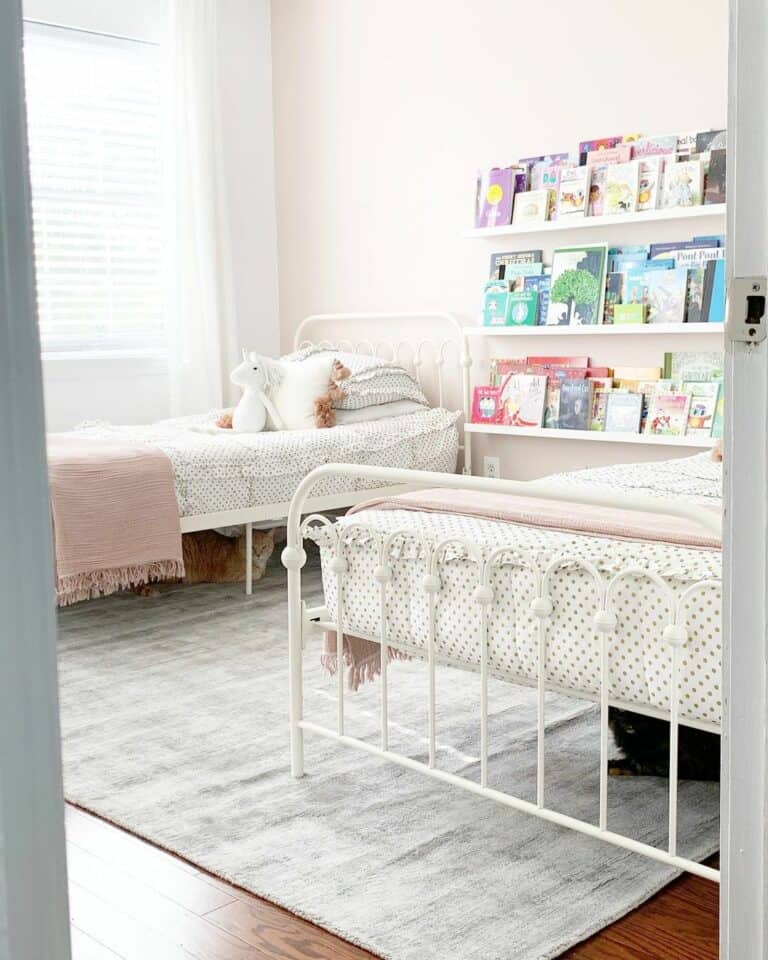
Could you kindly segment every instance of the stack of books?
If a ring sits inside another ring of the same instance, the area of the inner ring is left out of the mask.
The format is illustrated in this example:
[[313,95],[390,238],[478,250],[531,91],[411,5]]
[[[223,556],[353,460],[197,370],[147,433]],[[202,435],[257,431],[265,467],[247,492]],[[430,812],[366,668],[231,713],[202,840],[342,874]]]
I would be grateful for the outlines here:
[[722,436],[723,410],[723,354],[718,352],[702,353],[669,352],[665,354],[663,367],[593,367],[588,356],[535,356],[492,359],[488,385],[474,387],[472,422],[520,427],[536,427],[677,437],[690,436],[705,438]]
[[479,228],[541,222],[556,219],[618,215],[667,207],[686,207],[725,202],[726,180],[726,131],[721,129],[660,136],[624,135],[580,142],[578,151],[528,157],[509,165],[478,171],[476,184],[475,226]]
[[597,244],[555,248],[551,266],[544,266],[541,249],[492,254],[489,279],[484,283],[482,321],[485,326],[701,323],[723,323],[725,316],[725,251],[723,235],[708,235],[680,241],[613,247]]

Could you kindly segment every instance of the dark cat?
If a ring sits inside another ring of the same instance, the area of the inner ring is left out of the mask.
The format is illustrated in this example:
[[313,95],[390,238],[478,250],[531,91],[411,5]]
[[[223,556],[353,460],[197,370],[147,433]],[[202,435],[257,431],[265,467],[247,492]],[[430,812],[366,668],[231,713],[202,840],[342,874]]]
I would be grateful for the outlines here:
[[[667,721],[615,708],[609,708],[609,724],[618,747],[625,756],[608,761],[609,774],[617,776],[642,775],[664,777],[669,776],[669,725]],[[680,779],[707,780],[720,781],[720,738],[717,734],[679,725],[678,775]]]

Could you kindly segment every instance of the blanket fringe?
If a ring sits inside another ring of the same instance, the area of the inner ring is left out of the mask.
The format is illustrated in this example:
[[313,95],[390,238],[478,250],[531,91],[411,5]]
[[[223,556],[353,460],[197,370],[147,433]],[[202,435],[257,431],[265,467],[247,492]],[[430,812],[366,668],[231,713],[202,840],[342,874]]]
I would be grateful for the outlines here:
[[[357,691],[362,684],[374,681],[381,673],[380,645],[355,637],[351,638],[345,633],[344,637],[343,654],[344,662],[347,669],[347,688],[353,692]],[[337,653],[326,648],[321,655],[321,665],[329,676],[335,676],[337,671]],[[395,648],[387,647],[387,663],[399,660],[404,661],[410,660],[409,655]],[[352,647],[367,643],[373,648],[367,656],[363,657],[356,656]],[[335,646],[335,634],[328,633],[328,642]]]
[[115,592],[152,582],[171,579],[181,579],[184,575],[184,566],[182,560],[165,560],[149,563],[80,573],[57,577],[56,588],[56,606],[66,606],[85,600],[106,596]]

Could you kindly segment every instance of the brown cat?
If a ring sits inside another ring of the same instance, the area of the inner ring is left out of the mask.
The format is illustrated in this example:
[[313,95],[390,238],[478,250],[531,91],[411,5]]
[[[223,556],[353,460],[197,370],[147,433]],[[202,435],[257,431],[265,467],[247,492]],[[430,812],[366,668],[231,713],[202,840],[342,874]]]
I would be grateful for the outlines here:
[[[220,583],[243,582],[245,578],[245,534],[235,538],[224,536],[213,530],[206,530],[182,535],[182,543],[185,572],[184,583]],[[273,530],[253,530],[253,579],[258,580],[263,576],[269,559],[274,550]]]

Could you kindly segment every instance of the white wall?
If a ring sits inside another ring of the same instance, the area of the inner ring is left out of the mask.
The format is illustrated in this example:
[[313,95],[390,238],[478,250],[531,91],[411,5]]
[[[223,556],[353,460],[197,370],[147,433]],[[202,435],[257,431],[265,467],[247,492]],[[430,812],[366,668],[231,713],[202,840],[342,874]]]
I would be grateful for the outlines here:
[[[665,133],[724,125],[726,108],[727,0],[649,0],[640,7],[629,0],[575,6],[570,0],[541,0],[534,7],[502,0],[293,0],[289,3],[274,1],[272,17],[281,327],[284,349],[301,317],[316,312],[444,308],[474,323],[491,252],[515,247],[516,241],[463,240],[462,231],[471,225],[475,169],[505,163],[525,155],[575,149],[580,139],[634,131]],[[576,463],[653,457],[653,447],[501,439],[482,444],[507,459],[506,475],[565,468],[580,449]],[[680,226],[641,227],[635,242],[680,237]],[[572,341],[557,340],[535,353],[579,352]],[[616,349],[600,357],[598,340],[588,346],[597,360],[622,362]],[[708,220],[691,227],[698,233],[724,229]],[[555,234],[558,245],[578,240],[576,234]],[[495,353],[509,356],[509,342],[497,341]],[[592,239],[633,241],[626,233]],[[654,356],[672,348],[656,344]],[[669,456],[669,448],[655,448],[660,456]]]
[[[219,34],[224,137],[223,151],[229,195],[228,215],[233,265],[235,303],[241,344],[266,353],[277,353],[279,344],[276,230],[275,220],[269,0],[221,0]],[[45,356],[44,365],[47,429],[64,430],[85,419],[104,419],[119,423],[147,422],[169,415],[168,381],[163,362],[155,358],[103,358],[90,360]],[[24,15],[29,19],[164,43],[167,6],[165,0],[133,0],[128,4],[117,0],[24,0]]]

